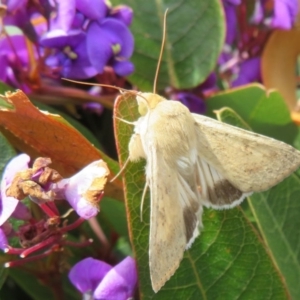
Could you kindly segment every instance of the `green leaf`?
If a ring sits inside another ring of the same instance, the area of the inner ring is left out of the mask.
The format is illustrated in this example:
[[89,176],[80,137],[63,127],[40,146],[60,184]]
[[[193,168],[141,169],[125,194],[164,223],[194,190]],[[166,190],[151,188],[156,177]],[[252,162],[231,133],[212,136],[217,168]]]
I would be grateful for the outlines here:
[[16,151],[14,149],[9,143],[2,133],[0,133],[0,154],[1,152],[0,161],[0,179],[2,176],[2,174],[5,167],[9,160],[16,155]]
[[9,36],[24,36],[24,33],[23,32],[19,27],[15,26],[7,25],[9,26],[5,26],[4,28],[6,32]]
[[276,91],[272,90],[267,92],[263,86],[258,84],[253,84],[220,93],[212,97],[207,102],[209,116],[213,116],[213,110],[217,110],[226,106],[236,111],[241,118],[248,124],[250,125],[254,132],[260,133],[272,137],[276,138],[290,144],[293,144],[295,138],[298,133],[297,127],[291,122],[290,113],[281,95]]
[[[270,252],[275,263],[284,277],[290,293],[293,299],[298,299],[300,294],[300,255],[299,251],[300,237],[298,233],[300,225],[300,204],[299,200],[300,188],[300,179],[295,173],[278,185],[266,192],[253,194],[248,202],[257,225]],[[278,92],[272,91],[267,93],[261,86],[252,85],[215,96],[208,102],[211,109],[225,105],[235,109],[249,124],[253,128],[258,132],[268,134],[273,137],[285,140],[292,144],[300,145],[300,140],[298,128],[293,124],[284,100]]]
[[8,269],[6,268],[3,267],[5,266],[1,266],[0,269],[0,291],[7,277],[8,273]]
[[[149,194],[146,198],[143,211],[143,222],[140,221],[140,207],[143,190],[145,184],[144,161],[137,163],[130,163],[124,171],[125,193],[130,235],[138,267],[141,299],[225,299],[288,299],[288,293],[281,276],[271,259],[256,231],[244,215],[240,208],[224,211],[204,210],[203,224],[204,228],[199,238],[195,241],[190,250],[186,252],[179,268],[162,289],[156,295],[152,289],[150,280],[148,251],[149,239],[149,223],[150,205]],[[132,130],[129,125],[115,118],[115,122],[120,161],[123,165],[128,156],[128,145]],[[124,97],[117,98],[115,117],[121,118],[130,121],[136,120],[138,117],[135,99]]]
[[13,278],[13,279],[27,294],[31,296],[33,300],[41,300],[39,299],[51,300],[53,299],[53,295],[50,289],[39,282],[36,277],[35,277],[29,273],[22,271],[24,270],[11,268],[9,271],[9,276]]
[[300,256],[299,247],[300,239],[299,235],[300,221],[300,204],[299,200],[300,190],[300,178],[296,175],[292,175],[282,183],[264,193],[254,194],[251,198],[250,206],[255,217],[261,233],[268,246],[271,251],[274,260],[284,277],[290,293],[293,299],[299,299],[300,291]]
[[106,224],[106,226],[111,227],[121,236],[128,236],[128,233],[126,219],[126,215],[124,203],[111,198],[105,197],[102,201],[101,199],[100,205],[101,213],[98,215],[101,219],[100,224]]
[[248,130],[251,130],[250,126],[233,110],[231,108],[225,107],[219,110],[215,110],[214,112],[216,115],[216,117],[219,121],[235,126]]
[[4,95],[5,93],[5,92],[14,90],[15,89],[11,87],[5,83],[1,81],[0,80],[0,107],[6,108],[9,109],[13,109],[13,105],[9,103],[5,100],[1,98],[1,95]]
[[135,66],[135,71],[133,75],[129,77],[131,82],[143,90],[152,90],[155,72],[158,61],[162,40],[163,15],[168,7],[167,24],[167,33],[163,59],[161,63],[161,71],[159,76],[158,87],[162,89],[170,85],[179,89],[194,87],[205,80],[208,75],[214,68],[222,46],[224,38],[224,14],[221,1],[217,0],[189,0],[183,1],[173,0],[155,1],[144,1],[141,5],[141,1],[135,0],[114,0],[112,4],[127,4],[134,10],[134,16],[131,30],[135,39],[135,49],[132,61]]
[[[41,280],[30,273],[26,272],[21,269],[17,269],[11,268],[9,270],[9,274],[18,285],[29,295],[30,295],[33,300],[39,300],[41,299],[46,300],[50,300],[57,299],[53,292],[55,291],[64,299],[78,299],[78,293],[75,288],[72,287],[69,280],[67,276],[63,276],[59,275],[58,277],[53,279],[53,281],[58,280],[62,280],[56,287],[52,286],[53,287],[43,285]],[[62,292],[66,296],[63,298]],[[60,290],[62,286],[63,290]]]

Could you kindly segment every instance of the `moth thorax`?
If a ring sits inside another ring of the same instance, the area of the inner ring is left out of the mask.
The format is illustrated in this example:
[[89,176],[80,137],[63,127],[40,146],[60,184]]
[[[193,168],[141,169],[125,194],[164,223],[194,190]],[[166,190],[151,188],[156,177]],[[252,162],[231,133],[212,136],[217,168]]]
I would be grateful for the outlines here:
[[141,116],[142,116],[146,115],[149,110],[154,109],[159,102],[166,100],[166,99],[162,97],[157,94],[151,93],[141,93],[137,95],[138,109],[139,112]]

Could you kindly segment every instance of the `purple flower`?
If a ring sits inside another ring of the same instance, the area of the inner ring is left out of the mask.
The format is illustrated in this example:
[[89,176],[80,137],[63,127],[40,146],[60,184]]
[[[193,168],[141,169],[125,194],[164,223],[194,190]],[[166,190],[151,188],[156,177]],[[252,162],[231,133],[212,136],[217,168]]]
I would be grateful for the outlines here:
[[21,29],[22,25],[25,25],[29,20],[29,14],[26,13],[26,7],[28,0],[7,0],[6,4],[7,6],[7,11],[5,16],[4,17],[4,24],[7,25],[16,25],[20,27]]
[[87,258],[74,265],[69,274],[69,278],[73,285],[84,295],[92,295],[94,299],[103,299],[126,300],[134,296],[134,293],[137,282],[137,276],[136,267],[134,259],[128,256],[116,266],[112,267],[104,262],[91,258]]
[[99,211],[98,203],[101,199],[103,195],[103,190],[107,180],[107,176],[109,175],[109,171],[105,162],[101,160],[92,163],[87,166],[79,172],[72,177],[68,179],[64,179],[56,184],[56,193],[60,194],[60,199],[65,198],[77,213],[77,214],[83,218],[88,219],[95,216]]
[[271,28],[275,28],[287,30],[291,29],[296,20],[298,9],[298,0],[274,0],[274,5],[271,17],[270,16],[268,1],[266,0],[257,0],[255,3],[254,12],[251,18],[251,22],[254,24],[258,24],[263,23]]
[[260,82],[261,80],[261,76],[260,65],[261,59],[258,57],[254,57],[256,58],[252,58],[248,59],[241,63],[239,72],[238,76],[232,83],[232,87],[236,87],[241,85],[246,84],[253,82]]
[[80,13],[81,12],[84,15],[89,19],[92,20],[101,21],[107,15],[108,11],[108,9],[107,2],[102,0],[76,0],[76,7]]
[[130,26],[133,16],[133,10],[129,7],[124,5],[120,5],[111,9],[110,14],[110,16],[123,22],[125,25]]
[[28,0],[8,0],[6,1],[7,9],[10,12],[14,12],[18,10],[18,9],[22,9],[27,4]]
[[87,102],[89,103],[84,103],[82,106],[84,109],[93,113],[95,113],[95,114],[100,116],[103,112],[104,111],[104,107],[99,103],[95,102]]
[[134,68],[132,63],[128,61],[133,52],[134,41],[131,33],[124,23],[116,19],[108,18],[99,23],[100,22],[91,22],[87,31],[87,50],[90,61],[99,73],[103,72],[105,65],[109,64],[113,67],[116,73],[121,76],[125,76],[130,74]]
[[[40,4],[33,5],[27,0],[7,0],[7,11],[3,19],[5,25],[11,25],[19,27],[22,31],[31,41],[36,42],[38,37],[38,32],[37,34],[35,26],[40,26],[41,22],[41,19],[44,19],[44,26],[46,26],[46,20],[42,16],[40,12]],[[35,18],[37,14],[40,18]],[[34,21],[38,20],[38,22]]]
[[0,209],[0,227],[6,221],[15,213],[15,216],[20,219],[28,219],[30,216],[28,209],[14,197],[10,197],[6,195],[6,191],[12,182],[16,173],[24,170],[28,169],[30,160],[29,156],[25,154],[21,154],[10,161],[6,167],[4,171],[1,183]]
[[272,27],[274,28],[287,29],[285,30],[291,29],[296,19],[296,18],[298,11],[298,1],[296,0],[275,0],[274,3],[274,14],[272,22]]
[[264,12],[261,1],[262,2],[264,0],[256,0],[254,4],[253,14],[252,15],[250,19],[250,22],[254,24],[260,24],[262,21],[264,17]]
[[225,5],[228,4],[236,5],[240,5],[242,0],[223,0],[223,2]]
[[[88,102],[83,104],[82,103],[82,108],[92,113],[96,114],[100,116],[103,112],[104,110],[104,106],[101,104],[97,102]],[[100,95],[102,91],[102,87],[95,85],[88,89],[88,93],[91,95],[95,96],[99,96]]]
[[133,37],[127,26],[130,24],[132,17],[132,10],[124,6],[119,9],[110,9],[103,0],[70,0],[59,5],[57,18],[52,21],[51,30],[40,38],[40,44],[44,47],[56,49],[46,61],[48,65],[54,69],[59,70],[63,77],[78,79],[86,79],[94,76],[99,73],[103,73],[105,65],[112,66],[116,74],[123,76],[129,75],[133,70],[133,64],[128,61],[133,52]]
[[205,92],[205,91],[210,90],[216,89],[217,85],[217,77],[215,72],[213,72],[209,74],[209,75],[206,79],[199,87],[199,89]]
[[236,37],[237,31],[237,21],[236,10],[236,6],[240,4],[241,0],[223,0],[223,4],[225,12],[226,22],[226,35],[225,42],[230,45],[233,43]]
[[58,1],[56,5],[57,7],[57,16],[51,23],[51,28],[52,30],[59,29],[64,30],[62,31],[66,32],[71,29],[72,24],[73,24],[76,13],[75,0],[69,0],[67,1]]
[[200,114],[204,114],[206,110],[206,106],[204,100],[194,94],[190,92],[179,92],[173,95],[172,94],[172,98],[179,101],[189,108],[190,111],[196,113]]
[[3,250],[7,247],[9,243],[8,244],[8,240],[5,232],[2,228],[1,226],[0,228],[0,249]]
[[24,91],[30,91],[29,87],[26,83],[24,74],[28,74],[30,70],[30,61],[29,48],[33,55],[32,59],[37,58],[37,54],[33,45],[29,43],[25,36],[22,33],[17,27],[11,28],[13,32],[7,31],[8,36],[3,36],[0,40],[0,61],[1,65],[0,74],[0,80],[6,83],[15,87],[20,88]]
[[54,54],[49,57],[46,62],[50,66],[56,68],[61,68],[61,73],[63,77],[71,78],[76,79],[84,79],[92,77],[97,74],[97,70],[92,66],[88,57],[86,41],[86,36],[85,32],[77,29],[71,30],[67,33],[62,30],[57,29],[49,32],[40,40],[40,44],[45,47],[54,48],[59,49]]
[[5,222],[4,224],[0,226],[0,249],[5,250],[9,244],[8,241],[8,236],[9,238],[13,231],[12,225],[8,222]]

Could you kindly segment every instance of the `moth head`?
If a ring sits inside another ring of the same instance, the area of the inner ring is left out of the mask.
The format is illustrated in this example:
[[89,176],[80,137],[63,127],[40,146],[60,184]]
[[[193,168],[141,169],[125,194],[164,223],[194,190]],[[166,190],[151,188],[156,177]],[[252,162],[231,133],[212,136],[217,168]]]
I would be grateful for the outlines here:
[[138,105],[138,110],[141,116],[143,116],[147,114],[149,110],[151,110],[155,108],[159,102],[164,101],[165,99],[157,94],[153,93],[138,93],[136,97],[136,98]]

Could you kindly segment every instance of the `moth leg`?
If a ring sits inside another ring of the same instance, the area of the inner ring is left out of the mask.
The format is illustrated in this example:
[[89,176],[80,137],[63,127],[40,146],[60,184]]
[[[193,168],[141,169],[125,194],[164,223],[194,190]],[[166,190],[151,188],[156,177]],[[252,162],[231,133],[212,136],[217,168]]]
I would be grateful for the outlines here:
[[[117,174],[112,178],[110,182],[113,182],[116,178],[120,176],[121,174],[125,169],[130,161],[136,161],[140,159],[141,158],[145,158],[146,156],[144,152],[139,134],[136,133],[132,135],[132,136],[129,143],[129,155],[125,162],[123,166]],[[126,122],[128,121],[122,120]]]
[[131,122],[121,118],[117,117],[114,117],[119,120],[120,120],[120,121],[130,125],[134,125],[137,123],[135,122]]
[[141,141],[140,134],[136,133],[132,135],[132,136],[129,143],[129,159],[132,161],[137,161],[141,159],[142,158],[146,158],[146,155]]
[[132,135],[132,136],[129,143],[129,155],[125,162],[123,166],[117,174],[112,178],[110,182],[113,182],[117,177],[121,175],[121,174],[125,169],[130,161],[137,161],[141,158],[146,158],[145,152],[144,152],[140,137],[140,135],[136,133]]
[[147,182],[144,187],[142,197],[140,209],[140,219],[142,223],[143,219],[143,215],[142,217],[143,209],[144,201],[148,187],[149,187],[148,182]]
[[130,160],[130,159],[129,155],[121,169],[120,170],[110,181],[111,182],[112,182],[121,175],[127,166]]

